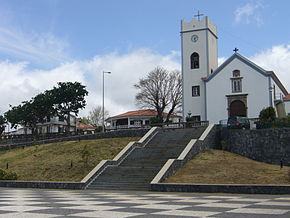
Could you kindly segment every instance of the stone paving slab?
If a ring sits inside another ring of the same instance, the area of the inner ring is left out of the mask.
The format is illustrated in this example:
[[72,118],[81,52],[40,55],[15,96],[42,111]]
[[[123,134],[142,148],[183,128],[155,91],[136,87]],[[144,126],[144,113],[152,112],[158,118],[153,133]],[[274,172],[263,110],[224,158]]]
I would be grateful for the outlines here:
[[60,190],[28,189],[0,188],[0,217],[27,217],[31,218],[38,217],[75,217],[98,217],[103,218],[107,217],[114,218],[125,218],[129,217],[133,218],[150,217],[157,218],[164,217],[168,218],[179,217],[233,217],[237,218],[241,217],[262,218],[290,218],[290,195],[254,195],[220,194],[180,193],[135,192],[117,192],[89,190]]

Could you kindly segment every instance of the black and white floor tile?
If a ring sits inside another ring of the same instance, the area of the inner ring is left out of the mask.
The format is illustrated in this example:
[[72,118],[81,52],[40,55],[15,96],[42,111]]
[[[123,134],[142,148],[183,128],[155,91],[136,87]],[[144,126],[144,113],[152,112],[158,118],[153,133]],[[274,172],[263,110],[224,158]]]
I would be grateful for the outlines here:
[[253,218],[268,217],[290,218],[290,195],[243,195],[221,194],[174,193],[138,192],[118,192],[102,191],[80,190],[50,190],[28,189],[0,188],[0,217],[10,218],[17,217],[26,217],[30,218],[41,217],[79,217],[122,218],[129,217],[133,218],[142,217],[215,217]]

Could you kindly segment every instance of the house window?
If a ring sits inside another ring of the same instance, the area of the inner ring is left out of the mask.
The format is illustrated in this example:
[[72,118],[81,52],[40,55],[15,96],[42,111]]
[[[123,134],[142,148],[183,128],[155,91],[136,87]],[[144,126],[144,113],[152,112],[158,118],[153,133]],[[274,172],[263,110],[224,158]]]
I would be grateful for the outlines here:
[[195,52],[191,55],[190,59],[191,63],[191,69],[198,69],[199,67],[199,54]]
[[200,96],[200,86],[192,86],[192,95],[193,97]]

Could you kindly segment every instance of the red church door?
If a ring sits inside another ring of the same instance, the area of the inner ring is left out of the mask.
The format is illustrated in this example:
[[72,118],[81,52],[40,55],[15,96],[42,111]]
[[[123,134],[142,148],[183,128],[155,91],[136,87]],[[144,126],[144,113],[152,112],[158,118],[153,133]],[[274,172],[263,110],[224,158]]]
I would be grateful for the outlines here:
[[233,101],[230,105],[230,117],[238,116],[242,117],[246,117],[247,115],[246,107],[244,103],[243,102],[239,100],[237,100]]

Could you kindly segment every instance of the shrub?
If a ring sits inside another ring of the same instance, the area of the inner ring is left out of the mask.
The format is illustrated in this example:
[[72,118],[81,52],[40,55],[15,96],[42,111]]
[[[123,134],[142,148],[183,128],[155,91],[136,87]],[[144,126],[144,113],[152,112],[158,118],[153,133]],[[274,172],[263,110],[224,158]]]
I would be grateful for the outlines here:
[[0,180],[17,180],[18,177],[16,173],[14,172],[7,171],[3,169],[0,169]]
[[98,133],[96,132],[100,132],[104,129],[103,128],[102,126],[96,126],[95,132]]
[[161,117],[153,117],[151,118],[150,119],[150,124],[156,124],[163,123],[163,118]]
[[268,107],[260,111],[259,117],[260,121],[265,121],[263,122],[269,121],[267,122],[272,122],[276,120],[276,113],[274,108],[272,107]]

